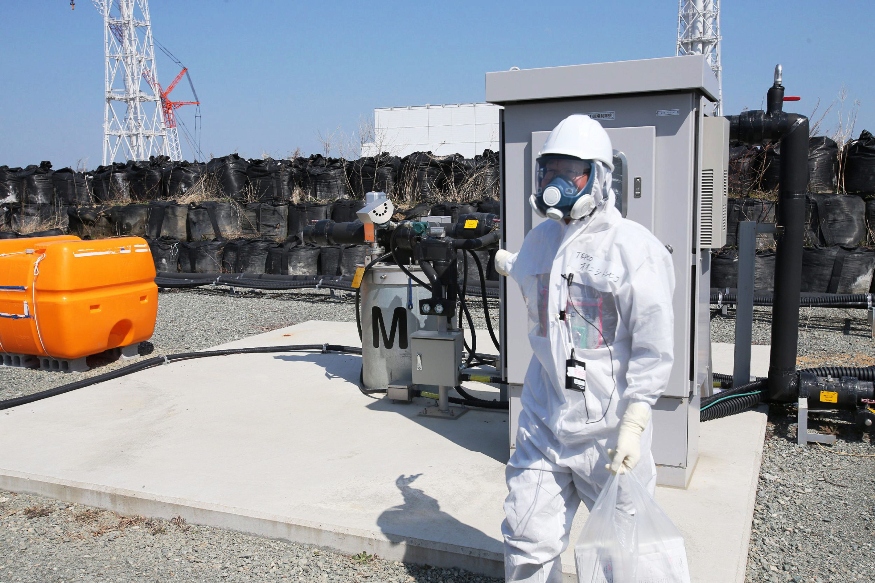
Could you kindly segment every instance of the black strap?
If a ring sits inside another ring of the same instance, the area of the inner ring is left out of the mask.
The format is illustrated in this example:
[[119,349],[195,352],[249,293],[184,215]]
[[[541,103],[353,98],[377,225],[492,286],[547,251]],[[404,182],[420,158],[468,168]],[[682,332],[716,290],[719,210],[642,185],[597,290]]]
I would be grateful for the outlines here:
[[212,225],[214,231],[215,239],[220,241],[224,241],[216,216],[215,205],[211,204],[207,204],[205,207],[208,213],[208,216]]
[[832,237],[824,218],[825,216],[824,207],[825,199],[818,197],[814,198],[818,216],[816,222],[816,223],[820,232],[815,235],[820,235],[820,239],[826,244],[832,244]]
[[829,283],[827,289],[827,293],[835,294],[837,292],[845,260],[850,253],[851,252],[842,247],[839,247],[836,254]]
[[[166,205],[160,203],[150,205],[150,224],[154,225],[157,224],[153,230],[155,233],[155,238],[161,238],[161,232],[165,215]],[[152,212],[157,209],[158,210],[155,220],[152,219]]]
[[288,259],[290,250],[298,246],[300,242],[299,238],[296,236],[282,244],[281,263],[280,270],[280,274],[284,275],[288,275]]

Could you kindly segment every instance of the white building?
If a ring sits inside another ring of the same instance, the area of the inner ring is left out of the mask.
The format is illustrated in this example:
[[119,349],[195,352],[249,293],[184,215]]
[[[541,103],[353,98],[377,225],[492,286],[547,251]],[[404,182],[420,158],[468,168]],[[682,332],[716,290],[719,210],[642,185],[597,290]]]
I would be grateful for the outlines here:
[[467,158],[472,158],[487,149],[495,151],[499,148],[499,106],[486,103],[466,104],[434,105],[382,108],[374,110],[374,141],[362,145],[361,156],[373,156],[383,152],[402,156],[419,151],[430,151],[436,155],[460,154]]

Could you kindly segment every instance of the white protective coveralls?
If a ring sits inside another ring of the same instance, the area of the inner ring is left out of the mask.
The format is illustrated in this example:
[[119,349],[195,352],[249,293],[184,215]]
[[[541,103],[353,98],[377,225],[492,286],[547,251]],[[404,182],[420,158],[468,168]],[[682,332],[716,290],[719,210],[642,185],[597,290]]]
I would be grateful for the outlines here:
[[[652,406],[666,386],[673,362],[673,311],[674,270],[669,252],[645,227],[623,218],[614,205],[614,194],[610,187],[610,173],[597,173],[607,197],[591,216],[569,222],[546,220],[527,234],[519,253],[507,259],[507,272],[520,286],[527,305],[530,341],[534,354],[525,376],[515,451],[505,470],[509,492],[505,505],[506,519],[502,526],[505,549],[505,565],[507,581],[556,582],[562,581],[560,553],[567,547],[572,520],[581,500],[590,508],[609,477],[607,449],[615,447],[620,420],[630,402],[641,401]],[[648,424],[641,437],[641,459],[632,472],[654,493],[656,474],[651,452],[652,424]],[[585,362],[585,392],[566,389],[566,362],[574,349],[574,359]]]

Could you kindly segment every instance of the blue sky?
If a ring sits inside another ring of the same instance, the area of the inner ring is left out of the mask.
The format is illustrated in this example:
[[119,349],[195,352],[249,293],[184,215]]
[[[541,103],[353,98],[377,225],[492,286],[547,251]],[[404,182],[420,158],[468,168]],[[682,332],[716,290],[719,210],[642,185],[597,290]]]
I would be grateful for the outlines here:
[[[541,3],[516,1],[364,2],[304,2],[284,0],[150,0],[153,35],[189,68],[202,106],[202,148],[206,155],[286,156],[299,148],[305,155],[322,151],[322,138],[330,136],[338,155],[341,143],[353,144],[360,120],[372,120],[375,107],[474,102],[484,101],[484,73],[491,71],[670,56],[675,53],[678,0],[606,2],[584,0]],[[91,169],[101,163],[103,107],[103,22],[90,0],[78,0],[72,12],[68,0],[0,0],[0,70],[4,79],[0,93],[0,165],[22,166],[50,159],[57,168],[82,162]],[[840,108],[843,121],[856,109],[855,138],[863,128],[875,132],[875,72],[871,34],[875,19],[873,0],[721,0],[724,114],[761,108],[777,62],[783,63],[787,95],[802,95],[802,102],[787,104],[787,110],[811,115],[819,101],[814,121],[846,90],[844,105],[836,102],[820,126],[829,135],[838,129]],[[158,75],[165,86],[179,69],[159,54]],[[190,97],[182,83],[173,98]],[[190,126],[192,113],[182,109],[180,115]],[[192,156],[183,141],[184,157]]]

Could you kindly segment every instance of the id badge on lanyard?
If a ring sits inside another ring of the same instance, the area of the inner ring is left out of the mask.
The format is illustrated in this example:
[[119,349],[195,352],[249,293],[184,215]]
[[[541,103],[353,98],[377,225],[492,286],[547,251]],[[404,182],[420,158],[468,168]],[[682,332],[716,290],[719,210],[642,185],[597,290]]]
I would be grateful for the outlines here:
[[585,392],[586,388],[586,367],[585,362],[578,360],[574,357],[573,350],[570,358],[566,360],[566,377],[565,388],[569,390],[573,390],[581,392]]

